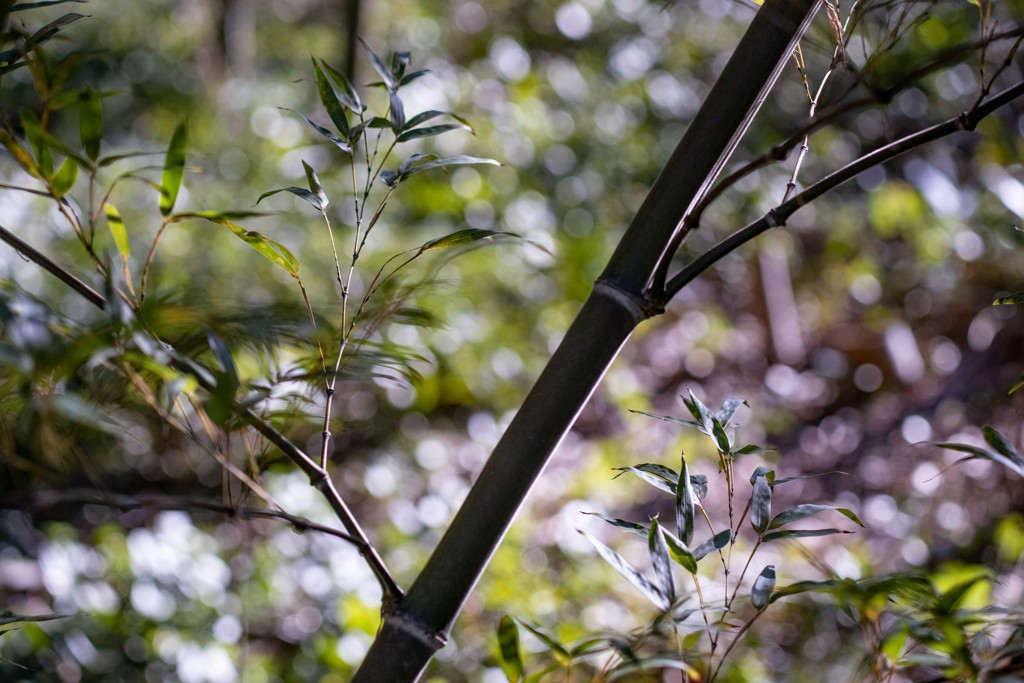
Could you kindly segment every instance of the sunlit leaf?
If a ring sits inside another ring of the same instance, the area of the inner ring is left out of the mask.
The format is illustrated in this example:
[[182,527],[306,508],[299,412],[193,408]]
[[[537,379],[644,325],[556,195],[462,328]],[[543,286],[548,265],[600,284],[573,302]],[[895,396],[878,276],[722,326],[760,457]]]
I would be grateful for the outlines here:
[[764,543],[785,539],[815,537],[832,535],[837,534],[849,534],[854,532],[841,530],[832,528],[826,529],[794,530],[770,531],[761,538]]
[[1024,292],[1018,292],[996,299],[993,303],[993,305],[1002,305],[1019,304],[1024,303]]
[[325,208],[321,197],[307,189],[292,186],[294,187],[281,188],[269,191],[261,194],[256,203],[258,204],[264,199],[282,192],[288,192],[303,199],[319,211],[323,212]]
[[445,132],[458,129],[465,130],[468,128],[461,124],[442,124],[442,125],[406,130],[397,137],[397,142],[403,142],[414,139],[439,135]]
[[608,516],[601,513],[593,512],[583,512],[583,514],[599,518],[616,527],[636,534],[644,538],[648,537],[648,526],[634,522]]
[[406,120],[404,110],[404,105],[399,96],[395,92],[390,92],[390,104],[389,115],[393,131],[397,135],[402,131],[405,126]]
[[336,93],[342,104],[357,113],[362,113],[366,108],[362,103],[356,89],[354,88],[345,74],[333,68],[325,60],[320,60],[320,63],[326,73],[334,83],[337,89]]
[[307,122],[309,126],[340,149],[349,154],[353,153],[349,141],[344,140],[326,128],[320,125],[305,115],[290,109],[282,108],[284,111],[288,111],[297,115]]
[[758,609],[763,609],[770,603],[770,599],[776,582],[776,574],[774,565],[767,565],[755,580],[751,592],[751,600],[754,607]]
[[51,187],[55,195],[59,198],[64,196],[74,185],[77,180],[79,165],[74,159],[66,158],[58,169],[51,182]]
[[102,117],[102,99],[99,94],[87,89],[82,92],[79,101],[79,127],[81,143],[86,154],[90,160],[95,162],[98,158],[101,151],[103,122]]
[[669,555],[675,562],[692,574],[697,573],[697,559],[685,543],[662,528],[662,531]]
[[413,165],[409,165],[404,168],[400,167],[399,172],[390,174],[385,181],[387,185],[392,186],[413,175],[438,168],[461,165],[476,165],[480,164],[495,165],[501,165],[496,160],[460,155],[453,157],[427,160]]
[[25,171],[36,178],[40,178],[41,174],[35,160],[15,137],[6,130],[0,128],[0,143],[10,152],[12,156]]
[[749,406],[745,399],[734,398],[730,398],[725,400],[717,412],[716,417],[723,427],[728,426],[733,417],[740,406]]
[[311,57],[314,69],[318,93],[320,100],[328,114],[343,138],[347,139],[349,135],[349,125],[343,105],[324,72],[316,60]]
[[76,394],[65,393],[52,396],[49,401],[49,406],[52,410],[66,419],[77,424],[114,435],[123,435],[126,431],[126,426],[114,417],[97,405]]
[[600,556],[614,569],[635,587],[639,590],[659,609],[663,611],[668,610],[670,606],[670,601],[668,597],[661,589],[628,563],[623,557],[586,532],[580,531],[594,546]]
[[771,517],[771,488],[768,483],[767,478],[764,474],[755,476],[750,507],[750,519],[752,527],[759,533],[763,533],[768,527]]
[[308,185],[311,192],[315,194],[320,201],[322,211],[329,203],[328,197],[324,191],[317,175],[313,168],[303,160],[302,163],[307,179]]
[[677,657],[667,656],[654,656],[650,657],[628,660],[618,665],[611,670],[605,679],[610,682],[627,677],[631,677],[640,672],[668,669],[681,671],[694,680],[700,680],[700,674],[694,667]]
[[631,410],[629,411],[635,413],[688,427],[702,429],[702,425],[700,423],[675,417],[656,414],[638,410]]
[[359,37],[358,39],[368,54],[370,58],[372,66],[381,78],[389,90],[394,91],[398,85],[394,79],[391,71],[363,38]]
[[227,218],[197,214],[196,216],[226,227],[266,258],[280,266],[293,277],[298,278],[299,272],[299,262],[288,249],[278,242],[255,231],[251,231]]
[[648,548],[657,582],[660,589],[670,603],[675,602],[675,587],[668,547],[657,518],[652,518],[648,534]]
[[998,431],[989,425],[985,425],[982,430],[983,436],[986,442],[998,452],[1012,461],[1022,468],[1024,468],[1024,459],[1012,443],[1003,435]]
[[989,451],[985,449],[966,444],[950,443],[946,443],[937,443],[936,446],[950,450],[968,453],[969,456],[958,461],[958,463],[966,460],[978,458],[991,460],[1000,464],[1024,478],[1024,468],[1013,460],[1000,453]]
[[516,623],[509,615],[503,615],[499,621],[497,632],[501,665],[509,682],[514,683],[521,681],[524,675],[524,667],[519,639],[519,631]]
[[174,131],[167,151],[161,183],[162,193],[161,191],[160,207],[162,215],[167,216],[172,212],[182,183],[188,143],[188,123],[186,119],[181,121]]
[[681,455],[681,466],[676,494],[676,511],[677,533],[684,544],[690,545],[693,539],[695,515],[695,506],[694,493],[691,485],[689,472],[685,457]]
[[516,620],[526,629],[540,640],[548,649],[551,654],[561,663],[567,663],[572,660],[569,651],[555,637],[546,631],[528,622],[521,620]]
[[18,623],[36,623],[49,621],[59,619],[68,618],[75,615],[54,614],[30,616],[15,614],[9,611],[0,611],[0,626],[7,626]]
[[42,176],[47,179],[51,179],[53,174],[53,158],[51,149],[47,142],[42,124],[35,112],[29,109],[24,109],[19,113],[24,132],[34,152],[37,166]]
[[420,246],[419,253],[430,251],[448,249],[461,246],[482,240],[502,236],[519,238],[519,234],[503,231],[495,231],[472,228],[467,228],[429,241]]
[[862,527],[865,526],[854,512],[846,508],[841,508],[827,505],[803,504],[788,509],[780,513],[774,517],[768,527],[770,529],[776,529],[792,522],[812,516],[824,511],[833,510],[845,516],[852,521]]
[[125,226],[118,210],[112,203],[105,203],[104,210],[108,225],[116,247],[121,256],[122,260],[127,261],[130,255],[130,247],[127,232]]

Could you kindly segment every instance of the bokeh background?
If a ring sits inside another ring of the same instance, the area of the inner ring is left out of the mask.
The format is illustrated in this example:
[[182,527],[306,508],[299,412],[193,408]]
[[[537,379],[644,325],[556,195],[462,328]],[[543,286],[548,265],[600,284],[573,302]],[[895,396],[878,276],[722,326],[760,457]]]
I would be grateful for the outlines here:
[[[990,306],[995,297],[1024,288],[1024,105],[1017,103],[986,119],[976,133],[956,135],[858,177],[711,268],[633,336],[548,467],[430,670],[437,681],[501,682],[493,628],[504,612],[528,619],[566,640],[642,626],[654,610],[603,562],[576,529],[587,529],[642,565],[643,547],[581,511],[639,520],[672,513],[672,498],[611,469],[646,461],[677,467],[679,451],[712,480],[708,509],[725,505],[713,453],[697,435],[629,410],[686,417],[679,396],[691,390],[712,406],[733,395],[749,401],[738,415],[743,440],[777,449],[738,464],[741,496],[750,469],[766,463],[783,476],[823,473],[778,490],[779,501],[835,504],[857,510],[868,528],[847,535],[775,545],[758,557],[777,566],[780,584],[822,577],[822,564],[852,579],[918,567],[949,583],[987,567],[999,575],[975,600],[1018,606],[1023,589],[1024,491],[1019,478],[984,460],[952,466],[959,456],[925,442],[980,442],[983,423],[1024,444],[1024,391],[1006,395],[1024,371],[1024,319],[1016,306]],[[380,329],[339,386],[331,472],[403,586],[411,582],[603,266],[757,7],[738,0],[573,0],[564,3],[360,1],[359,32],[381,55],[402,48],[431,73],[402,90],[407,112],[446,109],[466,117],[476,132],[453,132],[403,149],[493,157],[503,163],[420,175],[401,186],[373,235],[356,284],[363,287],[388,256],[468,226],[514,232],[535,244],[510,241],[449,258],[423,259],[407,272],[414,289],[405,312]],[[379,589],[355,550],[337,539],[266,520],[233,520],[212,511],[124,510],[73,502],[0,511],[0,607],[22,614],[74,615],[0,635],[0,679],[44,681],[345,681],[357,666],[378,627]],[[347,244],[352,214],[346,158],[284,107],[326,122],[313,83],[310,54],[345,69],[350,57],[352,0],[104,0],[25,12],[18,20],[36,27],[68,10],[90,15],[48,46],[53,59],[77,50],[85,56],[70,85],[103,91],[104,149],[154,152],[100,175],[157,165],[180,118],[190,120],[190,153],[181,208],[250,210],[264,191],[304,183],[302,160],[318,169],[340,241]],[[123,384],[95,373],[79,387],[60,379],[64,368],[100,351],[94,337],[67,331],[101,326],[104,320],[42,271],[5,247],[0,256],[6,299],[23,322],[5,320],[0,388],[0,499],[74,488],[252,502],[202,444],[168,429]],[[848,58],[862,69],[863,83],[840,68],[819,106],[866,94],[886,100],[848,113],[814,135],[798,181],[802,186],[883,143],[969,108],[979,91],[979,51],[963,51],[887,99],[876,90],[981,34],[978,6],[953,0],[931,3],[868,2]],[[167,228],[151,274],[154,317],[183,348],[202,348],[206,328],[228,339],[244,379],[259,383],[313,356],[302,301],[293,280],[217,225],[188,222]],[[857,630],[825,601],[798,597],[759,624],[726,673],[728,680],[857,680],[864,653]],[[284,193],[259,204],[276,215],[242,221],[295,251],[314,308],[328,318],[338,305],[329,242],[315,210]],[[680,264],[781,201],[796,155],[750,174],[720,198],[678,257]],[[2,192],[0,222],[85,278],[93,274],[74,236],[50,206],[24,193]],[[242,468],[255,461],[265,490],[289,511],[330,525],[332,514],[296,468],[257,440],[237,433],[227,449]],[[798,71],[790,67],[736,153],[734,165],[758,157],[802,127],[809,105]],[[319,451],[318,396],[282,380],[267,408],[297,443]],[[156,195],[143,183],[122,183],[112,196],[127,224],[136,268],[160,224]],[[823,13],[802,43],[812,87],[818,87],[836,43]],[[47,401],[77,390],[119,426],[103,432],[83,427]],[[25,69],[4,76],[2,105],[6,115],[38,102]],[[49,336],[38,349],[18,345],[24,320],[41,321]],[[78,120],[72,111],[55,114],[54,135],[76,141]],[[1005,29],[1024,16],[1024,3],[994,5]],[[360,49],[353,79],[363,85],[377,79]],[[1014,43],[993,44],[986,55],[989,76]],[[1021,77],[1018,57],[998,83]],[[8,159],[3,182],[23,183]]]

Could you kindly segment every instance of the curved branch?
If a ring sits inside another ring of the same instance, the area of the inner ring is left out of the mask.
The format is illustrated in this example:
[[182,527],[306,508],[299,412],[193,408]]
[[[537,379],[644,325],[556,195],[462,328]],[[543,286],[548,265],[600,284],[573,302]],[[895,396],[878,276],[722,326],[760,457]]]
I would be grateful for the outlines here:
[[835,171],[764,215],[718,243],[686,266],[669,281],[658,303],[663,306],[676,295],[683,287],[731,252],[750,240],[771,228],[785,225],[788,218],[799,209],[864,171],[926,144],[960,131],[973,131],[980,121],[1001,107],[1024,94],[1024,80],[994,96],[974,109],[895,141],[868,154]]
[[[381,586],[384,604],[389,605],[403,596],[403,592],[387,568],[383,560],[370,542],[353,514],[335,487],[326,470],[315,462],[303,451],[269,423],[248,407],[232,401],[232,411],[271,443],[276,446],[306,474],[312,486],[321,492],[368,564]],[[13,247],[27,258],[55,276],[96,307],[105,310],[108,304],[106,298],[45,255],[6,229],[0,226],[0,240]],[[215,388],[213,374],[198,362],[180,357],[169,361],[172,367],[195,378],[200,386],[209,391]]]

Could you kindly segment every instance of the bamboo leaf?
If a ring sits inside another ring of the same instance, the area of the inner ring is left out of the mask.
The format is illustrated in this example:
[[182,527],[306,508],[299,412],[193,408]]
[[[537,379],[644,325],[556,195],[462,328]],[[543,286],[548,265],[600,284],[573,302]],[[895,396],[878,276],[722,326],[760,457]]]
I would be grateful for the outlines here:
[[328,197],[324,191],[315,170],[303,160],[302,163],[307,179],[310,191],[316,195],[320,202],[320,210],[322,211],[329,203]]
[[788,509],[780,513],[774,517],[768,527],[770,529],[775,529],[783,526],[789,523],[812,516],[824,511],[834,510],[845,516],[858,525],[864,528],[864,525],[853,511],[846,508],[840,508],[827,505],[803,504]]
[[79,100],[79,127],[81,143],[88,158],[94,162],[98,159],[101,150],[103,125],[102,118],[102,97],[91,90],[87,89],[81,93]]
[[392,91],[396,89],[397,85],[390,70],[362,37],[357,38],[367,52],[373,67],[378,73],[389,90]]
[[524,667],[520,644],[518,627],[515,621],[508,615],[503,615],[499,622],[497,632],[501,665],[509,682],[514,683],[522,681],[524,674]]
[[771,597],[776,581],[776,574],[774,565],[767,565],[755,580],[751,592],[751,599],[753,606],[759,610],[764,609],[770,602]]
[[1024,459],[1014,446],[1005,436],[989,425],[985,425],[982,430],[983,436],[986,442],[998,452],[1012,461],[1024,469]]
[[951,443],[937,443],[936,446],[946,449],[951,450],[968,453],[968,457],[958,460],[957,463],[972,459],[979,458],[991,460],[1000,464],[1024,478],[1024,467],[1005,456],[1000,453],[989,451],[985,449],[965,444]]
[[480,240],[503,236],[515,238],[520,238],[519,234],[503,231],[495,231],[472,228],[467,228],[429,241],[420,246],[418,253],[429,251],[442,250],[466,245]]
[[752,526],[759,534],[763,533],[767,528],[771,517],[771,488],[768,483],[767,477],[763,473],[755,476],[750,508],[750,518]]
[[676,498],[676,511],[677,533],[684,544],[688,545],[692,543],[694,530],[695,510],[694,492],[690,483],[690,477],[685,457],[681,455],[681,468],[679,476],[679,480],[682,485],[677,485]]
[[382,179],[391,187],[411,176],[433,169],[459,165],[477,165],[481,164],[500,165],[497,161],[491,159],[460,155],[453,157],[438,159],[434,159],[414,165],[407,165],[404,170],[401,166],[398,172],[392,172],[386,177],[382,172]]
[[646,470],[641,466],[628,466],[626,467],[618,467],[613,469],[623,472],[631,472],[644,481],[661,490],[675,495],[677,486],[678,476],[675,472],[671,473],[676,476],[671,479],[665,477],[660,474],[652,473]]
[[663,529],[662,530],[670,558],[693,575],[697,572],[697,559],[685,543],[667,531]]
[[127,428],[120,421],[97,405],[76,394],[65,393],[52,396],[49,401],[49,407],[55,412],[71,422],[116,436],[125,434]]
[[278,242],[255,231],[251,231],[227,218],[197,214],[198,217],[223,226],[227,228],[252,247],[263,256],[281,267],[293,277],[298,279],[300,263],[288,249]]
[[732,537],[732,533],[729,528],[715,535],[692,550],[694,558],[698,561],[714,550],[719,550],[725,547],[730,541]]
[[294,187],[289,187],[272,190],[261,194],[257,201],[257,205],[264,199],[282,192],[288,192],[303,199],[319,211],[323,212],[325,207],[320,196],[304,188]]
[[20,111],[20,117],[24,132],[33,150],[39,171],[43,178],[50,180],[53,174],[53,160],[52,151],[47,143],[44,130],[37,114],[28,108]]
[[305,115],[290,109],[282,108],[282,110],[291,112],[299,116],[306,121],[308,125],[321,135],[327,139],[344,152],[351,154],[352,150],[350,143],[342,139],[328,129],[321,126]]
[[347,77],[342,73],[332,67],[324,60],[320,60],[320,63],[326,73],[334,83],[337,89],[336,93],[342,104],[357,113],[362,113],[366,108],[361,101],[357,91],[352,85]]
[[392,129],[396,135],[400,134],[404,129],[406,121],[404,110],[404,105],[401,99],[395,92],[390,92],[390,108],[389,113]]
[[59,198],[64,196],[74,185],[77,179],[79,164],[73,159],[67,157],[61,165],[54,176],[51,182],[51,187],[55,195]]
[[826,529],[794,530],[771,531],[762,537],[762,541],[766,543],[778,540],[793,538],[800,538],[815,537],[839,534],[849,534],[854,532],[841,530],[832,528]]
[[188,126],[187,119],[183,119],[176,128],[173,134],[167,151],[161,183],[161,194],[160,207],[162,215],[167,216],[173,211],[182,182],[188,142]]
[[571,659],[569,652],[558,640],[544,630],[528,622],[519,620],[519,623],[543,643],[560,663],[568,663]]
[[397,142],[403,142],[419,138],[435,136],[452,130],[461,129],[466,130],[468,127],[461,124],[443,124],[436,126],[412,129],[407,129],[397,137]]
[[583,512],[582,514],[596,517],[616,527],[636,534],[644,538],[648,538],[648,527],[642,524],[608,516],[601,513],[593,512]]
[[692,390],[688,390],[689,398],[683,398],[684,404],[689,410],[693,416],[701,426],[700,429],[707,435],[713,437],[716,419],[713,413],[696,396]]
[[34,177],[41,178],[42,176],[35,160],[15,137],[5,130],[0,127],[0,143],[8,150],[19,165],[28,173]]
[[332,121],[335,125],[343,138],[348,139],[350,128],[343,105],[324,72],[316,60],[311,57],[314,69],[318,93],[320,100]]
[[993,303],[993,305],[1007,305],[1024,303],[1024,292],[1018,292],[996,299]]
[[630,677],[640,672],[667,669],[681,671],[694,680],[700,680],[700,673],[692,666],[677,657],[661,656],[654,656],[645,658],[629,660],[616,666],[609,674],[606,680],[610,682],[619,680],[628,676]]
[[36,2],[24,3],[18,4],[11,8],[10,12],[14,12],[37,9],[43,7],[52,6],[72,2],[82,4],[86,3],[89,0],[41,0]]
[[600,556],[631,584],[639,590],[660,610],[667,611],[670,607],[670,601],[661,589],[628,563],[623,557],[595,538],[583,531],[578,531],[588,539],[595,548]]
[[23,615],[18,615],[6,610],[0,612],[0,626],[7,626],[19,623],[36,623],[71,617],[72,615],[55,614],[31,616]]
[[668,547],[657,518],[652,518],[648,535],[648,548],[654,570],[656,580],[661,591],[670,604],[675,601],[675,587]]
[[724,401],[716,414],[716,417],[723,427],[727,426],[732,419],[739,407],[744,405],[749,406],[746,400],[737,398],[729,398]]
[[675,417],[662,415],[631,409],[630,412],[646,416],[692,428],[702,429],[702,425],[700,423]]
[[130,255],[130,247],[126,229],[118,210],[112,203],[105,203],[104,210],[108,225],[116,247],[123,261],[127,261]]

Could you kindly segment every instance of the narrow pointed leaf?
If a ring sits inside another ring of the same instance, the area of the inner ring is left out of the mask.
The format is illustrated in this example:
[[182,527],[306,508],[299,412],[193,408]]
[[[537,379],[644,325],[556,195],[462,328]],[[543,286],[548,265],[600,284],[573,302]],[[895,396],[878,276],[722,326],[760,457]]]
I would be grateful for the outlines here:
[[691,574],[697,573],[697,559],[687,545],[666,530],[662,529],[669,556],[678,564]]
[[724,401],[716,414],[716,417],[723,427],[727,426],[732,419],[739,407],[745,405],[750,406],[744,399],[734,398],[729,398]]
[[657,582],[661,592],[671,604],[675,601],[675,587],[668,547],[664,536],[656,518],[652,518],[648,536],[648,548]]
[[773,477],[769,477],[769,484],[773,487],[789,482],[794,481],[815,478],[832,474],[848,475],[847,472],[835,470],[836,471],[830,471],[812,474],[794,476],[781,479],[773,479]]
[[[658,670],[669,669],[681,671],[694,680],[700,680],[700,673],[691,665],[676,657],[664,656],[655,656],[630,660],[618,665],[610,672],[605,680],[613,682],[629,676],[631,681],[636,673],[647,672]],[[648,680],[646,677],[638,680]]]
[[985,425],[982,430],[985,441],[997,451],[1020,466],[1024,468],[1024,459],[1014,446],[1005,436],[989,425]]
[[59,198],[64,196],[74,185],[77,179],[79,166],[77,162],[73,159],[67,157],[61,165],[54,176],[51,185],[54,194]]
[[733,455],[753,455],[760,454],[774,450],[753,444],[749,444],[738,449],[732,451]]
[[677,486],[676,483],[678,475],[676,475],[676,481],[668,480],[663,476],[649,472],[638,466],[636,467],[628,466],[630,467],[619,467],[614,469],[625,472],[631,472],[644,481],[661,490],[675,495]]
[[427,121],[440,116],[446,115],[447,112],[436,110],[428,110],[416,115],[409,119],[406,124],[406,130],[412,129],[421,124]]
[[471,228],[457,231],[448,235],[426,242],[419,249],[419,254],[427,251],[442,250],[462,246],[481,240],[502,236],[520,238],[519,234],[503,231],[496,231]]
[[839,534],[850,534],[854,532],[841,530],[832,528],[826,529],[790,530],[772,531],[767,533],[761,538],[764,543],[785,539],[815,537]]
[[713,436],[715,417],[713,413],[696,396],[692,390],[688,390],[689,395],[689,399],[684,399],[684,403],[696,420],[700,423],[702,431],[709,436]]
[[464,130],[469,129],[462,124],[441,124],[443,125],[406,130],[398,136],[397,141],[402,142],[425,137],[435,136],[449,131],[459,129]]
[[366,108],[362,103],[356,89],[354,88],[345,74],[331,67],[327,62],[320,60],[321,65],[338,90],[337,94],[342,104],[357,113],[362,113]]
[[102,118],[102,100],[99,94],[87,89],[81,94],[79,102],[79,127],[81,142],[84,150],[89,159],[94,162],[98,159],[101,148],[103,123]]
[[42,177],[35,160],[16,138],[4,129],[0,128],[0,143],[6,148],[21,167],[28,173],[34,177],[38,178]]
[[403,86],[425,75],[431,71],[428,69],[423,69],[414,71],[407,74],[402,77],[399,83],[400,86]]
[[774,565],[767,565],[755,580],[751,592],[751,600],[754,607],[760,610],[765,608],[770,602],[771,597],[776,581],[776,574]]
[[162,215],[167,216],[172,212],[182,183],[188,143],[188,125],[187,120],[183,120],[175,129],[166,155],[161,184],[161,194],[160,207]]
[[982,574],[963,581],[943,593],[935,607],[935,612],[941,615],[947,614],[951,614],[956,607],[964,597],[968,591],[981,581],[987,581],[988,577]]
[[1000,453],[989,451],[985,449],[966,444],[950,443],[936,443],[937,446],[945,449],[968,453],[969,456],[958,461],[958,463],[966,460],[978,458],[991,460],[1000,464],[1024,478],[1024,467],[1010,459]]
[[396,135],[400,134],[404,129],[406,121],[404,110],[404,105],[399,96],[395,92],[390,92],[390,109],[389,113],[392,129]]
[[281,188],[263,193],[257,200],[257,205],[266,198],[282,192],[288,192],[303,199],[319,211],[323,212],[324,206],[321,197],[306,189],[297,187],[289,187],[287,188]]
[[25,109],[20,112],[21,123],[25,134],[33,150],[38,168],[42,176],[48,180],[52,178],[53,172],[53,160],[52,151],[47,143],[41,121],[34,111]]
[[771,488],[768,483],[766,476],[762,475],[755,478],[752,495],[750,509],[750,518],[752,526],[758,533],[762,533],[767,529],[771,516]]
[[310,191],[316,195],[320,202],[320,206],[321,212],[329,203],[328,198],[324,191],[317,175],[313,168],[303,160],[302,163],[307,179]]
[[616,527],[636,534],[644,538],[648,538],[648,526],[641,524],[604,515],[604,514],[593,512],[583,512],[582,514],[596,517]]
[[500,620],[497,631],[500,658],[502,668],[507,678],[510,683],[519,683],[524,677],[524,667],[519,638],[519,631],[516,623],[509,615],[503,615]]
[[993,303],[993,305],[1003,305],[1020,304],[1024,303],[1024,292],[1018,292],[996,299]]
[[311,58],[314,68],[317,89],[320,100],[332,121],[335,125],[343,138],[347,139],[349,135],[349,125],[344,108],[327,77],[315,59]]
[[405,71],[411,60],[411,53],[407,51],[395,51],[392,56],[392,60],[391,73],[394,81],[398,84],[404,76]]
[[583,531],[580,531],[594,546],[600,556],[622,576],[641,592],[659,609],[663,611],[668,610],[671,602],[661,589],[628,563],[623,557],[597,539]]
[[436,159],[419,164],[410,166],[403,171],[399,171],[396,175],[396,182],[426,171],[450,166],[467,165],[476,165],[485,164],[498,166],[500,163],[492,159],[474,157],[463,155],[440,159]]
[[280,243],[257,232],[251,231],[240,225],[226,218],[205,216],[198,216],[209,221],[223,226],[227,228],[252,247],[263,256],[281,267],[293,277],[298,278],[299,272],[299,262],[291,252]]
[[115,244],[121,256],[122,260],[127,261],[130,255],[130,247],[126,229],[122,219],[116,207],[112,203],[107,203],[103,206],[109,228]]
[[854,512],[846,508],[840,508],[827,505],[803,504],[788,509],[780,513],[773,518],[768,528],[773,529],[779,528],[789,523],[812,516],[825,511],[833,510],[845,516],[852,521],[862,527],[865,526]]
[[283,109],[297,115],[307,122],[309,126],[344,152],[351,154],[352,150],[350,143],[344,140],[326,128],[320,125],[305,115],[290,109]]
[[732,537],[732,531],[728,529],[715,535],[692,550],[693,557],[698,561],[714,550],[719,550],[725,547],[730,541]]
[[700,423],[675,417],[662,415],[636,410],[630,410],[630,412],[643,415],[665,421],[684,426],[698,429],[702,429],[702,425]]
[[360,37],[358,39],[370,57],[371,63],[373,67],[389,90],[394,90],[397,85],[390,70],[376,53],[372,49],[365,40]]
[[546,631],[525,621],[520,620],[519,623],[542,642],[559,662],[566,663],[571,660],[569,652],[559,641]]
[[690,477],[685,457],[681,455],[681,468],[678,482],[682,485],[677,485],[676,498],[676,513],[677,533],[684,544],[688,546],[692,543],[694,530],[695,510],[694,492],[690,483]]

